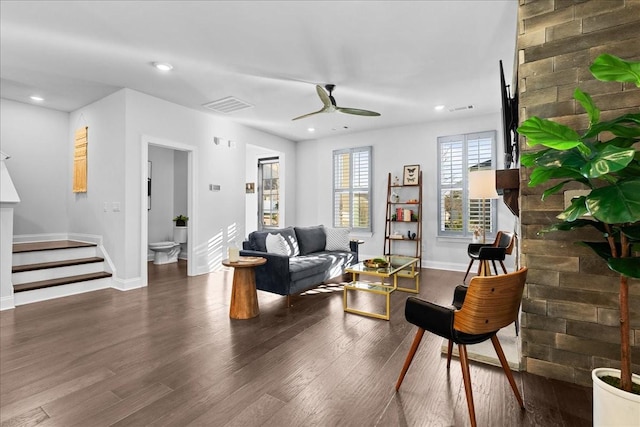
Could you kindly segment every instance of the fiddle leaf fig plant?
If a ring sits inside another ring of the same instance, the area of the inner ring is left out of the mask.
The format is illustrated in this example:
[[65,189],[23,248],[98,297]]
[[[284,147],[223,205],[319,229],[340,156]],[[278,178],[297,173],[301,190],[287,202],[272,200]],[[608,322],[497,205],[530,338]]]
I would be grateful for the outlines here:
[[[601,122],[601,114],[590,95],[576,87],[573,98],[585,109],[589,119],[589,127],[582,134],[562,124],[536,117],[532,117],[523,122],[516,131],[527,138],[527,145],[544,147],[538,151],[524,154],[521,159],[522,166],[532,169],[529,186],[552,185],[541,194],[543,199],[562,190],[569,183],[579,183],[587,191],[585,195],[574,198],[569,206],[556,217],[561,221],[550,226],[541,232],[566,231],[592,226],[602,234],[602,240],[597,242],[581,242],[605,260],[609,268],[619,274],[619,287],[621,347],[621,369],[620,388],[631,393],[632,385],[629,303],[629,291],[628,278],[640,278],[640,113],[630,113]],[[596,58],[590,69],[593,76],[600,81],[632,82],[640,88],[640,62],[626,61],[612,55],[604,54]]]

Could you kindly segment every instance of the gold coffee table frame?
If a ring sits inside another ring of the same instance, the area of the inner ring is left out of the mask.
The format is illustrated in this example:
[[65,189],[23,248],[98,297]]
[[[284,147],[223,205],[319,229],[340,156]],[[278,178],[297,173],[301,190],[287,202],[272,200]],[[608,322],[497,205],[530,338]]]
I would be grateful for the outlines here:
[[[398,256],[391,256],[385,257],[389,263],[389,267],[383,268],[372,268],[366,267],[362,261],[344,270],[352,275],[352,281],[344,285],[343,292],[343,308],[345,312],[386,320],[390,320],[390,294],[396,290],[413,293],[419,293],[419,269],[416,268],[419,259],[414,257]],[[355,309],[348,306],[348,291],[351,290],[371,293],[385,296],[386,302],[386,308],[384,314],[377,313]],[[402,288],[398,287],[398,277],[415,279],[415,288]],[[381,280],[378,282],[367,282],[358,280],[360,275],[377,277]],[[390,278],[392,279],[392,284],[384,282]]]

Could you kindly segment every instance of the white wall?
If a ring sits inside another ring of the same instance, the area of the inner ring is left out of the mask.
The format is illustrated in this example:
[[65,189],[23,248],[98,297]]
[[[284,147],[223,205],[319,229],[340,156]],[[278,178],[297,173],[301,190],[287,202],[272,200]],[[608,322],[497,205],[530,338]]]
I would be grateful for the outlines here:
[[[245,160],[247,143],[263,146],[283,153],[288,158],[295,158],[295,144],[290,141],[271,135],[204,113],[193,110],[130,90],[126,88],[126,160],[127,168],[126,185],[127,189],[126,242],[124,249],[128,260],[125,265],[127,277],[140,277],[140,220],[142,209],[140,180],[146,177],[146,171],[141,171],[141,147],[143,135],[191,146],[197,149],[194,168],[196,172],[196,211],[187,213],[190,218],[189,225],[194,235],[194,252],[190,261],[194,263],[198,274],[218,269],[230,243],[240,239],[245,235]],[[214,135],[234,142],[233,146],[216,146],[213,142]],[[221,185],[221,190],[217,192],[209,191],[209,184]],[[286,193],[295,191],[295,183],[291,183]]]
[[151,210],[148,210],[148,242],[172,241],[174,210],[174,151],[166,148],[154,146],[150,146],[148,157],[152,164],[152,181]]
[[[497,113],[473,118],[459,115],[457,119],[419,125],[390,128],[298,143],[297,167],[303,172],[298,175],[298,189],[296,194],[297,220],[300,225],[317,224],[332,225],[332,151],[337,149],[372,145],[373,149],[373,232],[371,236],[357,236],[366,242],[359,247],[362,256],[375,256],[383,253],[386,210],[387,178],[389,173],[402,177],[403,165],[420,164],[423,172],[423,260],[426,267],[465,271],[468,261],[466,250],[469,239],[437,238],[437,137],[474,132],[501,129],[501,115]],[[498,225],[499,229],[512,230],[514,226],[514,217],[499,200]],[[501,153],[502,135],[497,131],[497,150]],[[498,165],[502,167],[502,161],[498,158]]]
[[67,233],[69,229],[66,202],[71,196],[72,187],[68,179],[69,157],[73,151],[74,139],[69,137],[69,114],[62,112],[0,98],[0,146],[2,151],[12,157],[6,164],[15,186],[21,198],[21,203],[15,206],[14,213],[13,234],[19,235]]
[[[121,90],[70,114],[70,123],[66,139],[72,142],[75,129],[88,125],[87,172],[87,193],[72,193],[68,199],[68,208],[69,231],[73,233],[103,236],[103,244],[115,267],[114,280],[119,283],[125,276],[123,267],[127,261],[127,255],[124,250],[126,229],[125,216],[127,212],[125,178],[126,171],[125,160],[125,114],[126,108],[124,92]],[[67,185],[71,188],[73,173],[73,155],[68,155],[66,159],[67,177]]]

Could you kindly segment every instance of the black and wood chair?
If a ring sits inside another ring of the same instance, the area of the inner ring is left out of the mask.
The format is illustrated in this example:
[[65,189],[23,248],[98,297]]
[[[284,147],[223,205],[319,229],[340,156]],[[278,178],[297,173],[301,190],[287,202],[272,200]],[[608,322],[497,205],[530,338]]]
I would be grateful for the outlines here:
[[478,275],[482,276],[486,276],[491,274],[489,262],[492,263],[496,276],[498,273],[496,263],[497,260],[500,264],[505,275],[507,272],[504,262],[506,256],[511,254],[515,245],[515,234],[502,231],[498,231],[494,242],[489,244],[481,244],[473,243],[469,244],[467,250],[470,261],[464,277],[463,282],[466,282],[467,277],[474,262],[478,260],[480,264],[478,268]]
[[460,309],[438,305],[415,297],[408,297],[405,307],[405,316],[408,322],[418,326],[418,330],[405,361],[396,385],[396,392],[399,389],[426,330],[449,340],[447,358],[447,370],[450,366],[453,343],[458,345],[459,355],[471,425],[476,426],[475,413],[466,345],[476,344],[487,340],[491,341],[520,407],[524,410],[524,404],[497,336],[499,330],[515,321],[518,315],[528,268],[524,267],[516,272],[502,275],[473,277],[464,296],[464,300]]

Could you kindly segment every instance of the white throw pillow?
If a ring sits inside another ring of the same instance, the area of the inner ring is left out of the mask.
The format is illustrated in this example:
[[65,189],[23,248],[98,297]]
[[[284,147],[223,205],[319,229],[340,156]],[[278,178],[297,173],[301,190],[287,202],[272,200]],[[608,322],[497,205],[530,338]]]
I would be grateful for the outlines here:
[[349,230],[345,228],[329,228],[325,227],[326,243],[325,250],[330,251],[351,251],[350,247]]
[[266,244],[267,253],[289,256],[290,249],[284,238],[281,234],[277,234],[269,233],[266,237],[265,246]]

